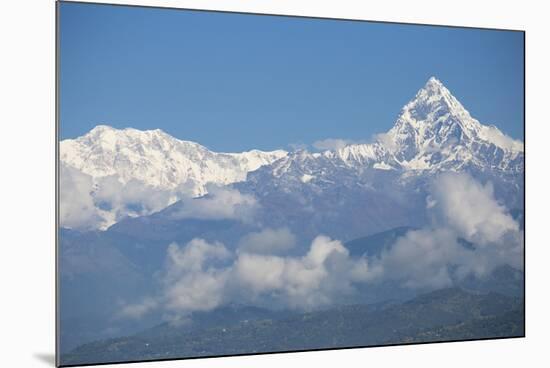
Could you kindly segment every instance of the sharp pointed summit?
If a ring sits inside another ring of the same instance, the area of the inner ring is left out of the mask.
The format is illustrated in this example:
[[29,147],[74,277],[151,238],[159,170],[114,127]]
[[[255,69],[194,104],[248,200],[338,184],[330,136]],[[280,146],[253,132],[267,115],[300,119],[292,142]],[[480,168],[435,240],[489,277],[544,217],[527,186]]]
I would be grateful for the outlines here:
[[256,174],[251,172],[251,177],[262,175],[264,171],[283,180],[293,180],[288,178],[305,176],[333,182],[330,172],[341,177],[350,174],[341,172],[341,167],[346,167],[351,171],[360,173],[367,169],[388,170],[405,173],[402,175],[420,175],[427,172],[435,173],[447,170],[457,171],[468,170],[496,170],[506,173],[523,173],[523,143],[507,136],[494,126],[487,126],[474,119],[462,105],[437,78],[431,77],[410,102],[403,107],[393,126],[388,132],[378,135],[376,142],[369,144],[351,144],[333,151],[326,151],[317,155],[304,152],[299,157],[293,154],[262,169]]
[[436,77],[431,77],[412,99],[402,109],[392,129],[386,134],[386,138],[391,144],[387,145],[399,161],[406,165],[414,162],[414,167],[423,167],[427,165],[418,165],[418,157],[425,156],[433,157],[433,152],[439,152],[439,156],[455,151],[457,155],[453,160],[457,163],[461,160],[467,160],[471,156],[464,153],[479,150],[483,147],[492,147],[506,151],[517,152],[523,152],[523,144],[507,136],[494,126],[485,126],[475,119],[441,82]]
[[441,81],[434,77],[431,77],[424,86],[419,90],[414,98],[402,108],[401,115],[408,120],[414,120],[420,122],[427,122],[435,120],[430,117],[439,116],[446,114],[450,114],[460,119],[472,119],[469,113],[444,85]]
[[423,88],[427,90],[436,91],[440,90],[443,88],[445,88],[446,89],[442,82],[438,79],[436,77],[432,76],[433,77],[430,77]]

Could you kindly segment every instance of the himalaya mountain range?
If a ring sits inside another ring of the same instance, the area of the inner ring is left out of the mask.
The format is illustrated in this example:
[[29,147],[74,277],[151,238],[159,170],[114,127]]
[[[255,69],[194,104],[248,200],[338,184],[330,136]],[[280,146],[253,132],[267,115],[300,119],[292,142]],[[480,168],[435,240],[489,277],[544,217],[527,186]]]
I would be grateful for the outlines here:
[[[468,112],[437,79],[431,78],[414,99],[404,106],[394,125],[388,132],[378,135],[372,143],[347,145],[334,150],[312,153],[302,150],[291,152],[280,150],[266,152],[255,150],[239,153],[215,153],[197,143],[179,140],[159,130],[143,131],[132,129],[119,130],[103,125],[98,126],[82,137],[61,141],[62,179],[68,181],[90,181],[92,208],[87,209],[92,220],[79,225],[69,208],[61,214],[62,225],[70,228],[95,227],[104,229],[124,217],[151,214],[185,197],[198,197],[207,194],[207,185],[224,185],[247,181],[264,188],[275,185],[323,187],[332,182],[341,182],[343,177],[360,183],[362,177],[388,171],[398,175],[401,183],[420,177],[444,171],[492,172],[499,179],[510,181],[523,173],[524,157],[522,142],[511,139],[494,126],[485,126],[470,116]],[[149,191],[155,191],[156,203],[152,205],[139,197]],[[125,199],[114,194],[121,189],[130,192]]]
[[[145,330],[147,339],[170,330],[171,345],[191,338],[189,333],[199,333],[201,339],[209,341],[207,315],[240,330],[243,320],[270,320],[278,334],[282,325],[272,321],[287,321],[307,313],[325,313],[339,317],[346,305],[366,305],[383,315],[408,302],[439,289],[460,288],[434,299],[438,306],[461,297],[479,302],[492,311],[487,314],[474,313],[463,321],[471,324],[485,316],[514,325],[509,335],[522,335],[522,319],[517,317],[523,294],[524,145],[491,125],[483,125],[473,117],[438,79],[432,77],[401,110],[392,128],[372,138],[369,143],[346,143],[327,150],[264,151],[255,150],[239,153],[216,153],[197,143],[179,140],[159,130],[145,131],[97,126],[84,136],[60,142],[60,275],[61,347],[69,362],[94,362],[120,358],[99,355],[111,341],[82,345],[96,340],[135,335],[124,342],[139,350]],[[399,336],[357,338],[367,344],[401,341],[423,341],[419,334],[433,336],[435,329],[451,329],[453,338],[477,337],[478,325],[456,337],[459,318],[445,313],[445,318]],[[222,350],[199,349],[167,354],[219,355]],[[293,350],[292,346],[267,343],[254,351]],[[148,350],[143,358],[165,357]],[[265,326],[260,323],[252,331],[265,334]],[[248,352],[235,347],[230,353]],[[212,336],[223,340],[217,329]],[[486,338],[493,330],[479,333]],[[496,336],[508,335],[500,329]]]

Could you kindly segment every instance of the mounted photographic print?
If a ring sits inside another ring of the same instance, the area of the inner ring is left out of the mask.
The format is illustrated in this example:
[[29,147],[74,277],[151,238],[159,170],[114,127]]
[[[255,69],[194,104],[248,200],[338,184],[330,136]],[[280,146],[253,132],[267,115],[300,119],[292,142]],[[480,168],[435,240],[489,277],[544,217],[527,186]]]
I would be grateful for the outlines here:
[[57,32],[58,120],[57,365],[64,366],[176,359],[517,337],[524,337],[524,32],[517,31],[132,6],[59,2]]

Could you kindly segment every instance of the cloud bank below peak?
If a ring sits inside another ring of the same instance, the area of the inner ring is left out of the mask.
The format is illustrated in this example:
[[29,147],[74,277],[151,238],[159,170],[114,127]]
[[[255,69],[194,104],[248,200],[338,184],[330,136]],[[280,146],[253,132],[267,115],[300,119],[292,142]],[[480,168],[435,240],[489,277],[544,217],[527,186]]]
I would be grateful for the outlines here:
[[127,315],[136,316],[153,308],[163,309],[175,319],[184,318],[195,311],[210,310],[225,304],[235,302],[263,306],[310,310],[337,304],[342,300],[353,300],[359,288],[369,291],[368,287],[391,282],[399,288],[422,291],[448,287],[469,276],[484,278],[499,266],[508,265],[518,269],[523,268],[523,231],[503,206],[496,201],[490,184],[482,184],[466,174],[446,173],[433,180],[427,204],[433,220],[427,227],[409,231],[399,237],[379,255],[368,257],[352,257],[342,242],[324,235],[316,236],[302,255],[288,255],[296,244],[296,238],[288,228],[266,228],[243,236],[233,252],[223,244],[196,238],[183,245],[173,243],[168,247],[166,267],[162,272],[162,293],[155,298],[146,298],[141,303],[126,306]]

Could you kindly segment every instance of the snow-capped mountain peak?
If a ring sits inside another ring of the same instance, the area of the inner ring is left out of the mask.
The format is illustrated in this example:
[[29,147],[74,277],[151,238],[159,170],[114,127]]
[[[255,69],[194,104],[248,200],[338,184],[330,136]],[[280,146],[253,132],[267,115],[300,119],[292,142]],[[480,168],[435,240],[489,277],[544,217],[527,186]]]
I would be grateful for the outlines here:
[[[274,177],[282,177],[290,173],[319,179],[331,174],[327,167],[339,168],[339,174],[342,167],[360,173],[367,169],[394,170],[402,172],[406,175],[447,170],[460,171],[468,167],[484,170],[494,170],[506,173],[517,173],[523,171],[523,143],[507,136],[494,126],[483,125],[472,116],[438,78],[432,77],[401,110],[392,128],[385,133],[377,135],[375,142],[363,144],[350,144],[340,148],[312,154],[305,158],[306,152],[299,155],[292,154],[272,166]],[[260,171],[271,170],[270,165]],[[310,179],[306,183],[315,182]]]
[[[507,136],[494,126],[486,126],[477,121],[438,79],[431,77],[424,87],[420,89],[414,98],[403,107],[394,125],[384,136],[385,146],[404,167],[415,169],[432,169],[449,168],[471,163],[479,166],[494,165],[501,169],[508,169],[510,162],[523,153],[523,143]],[[494,151],[498,151],[499,163],[495,162],[492,158]]]
[[501,149],[516,152],[523,152],[523,143],[507,136],[494,126],[485,126],[471,116],[464,107],[438,79],[431,77],[424,87],[420,89],[414,98],[403,107],[394,126],[387,134],[391,143],[388,148],[396,152],[399,159],[407,161],[425,149],[441,148],[450,144],[455,145],[468,144],[476,140],[481,144],[491,144]]
[[197,197],[207,194],[209,185],[225,185],[245,180],[248,173],[288,155],[286,151],[278,150],[267,152],[256,150],[238,153],[220,153],[211,151],[198,143],[177,139],[159,129],[143,131],[131,128],[118,129],[105,125],[98,125],[86,134],[75,139],[67,139],[60,142],[61,179],[64,186],[62,194],[71,199],[65,199],[62,195],[62,208],[74,209],[82,215],[64,215],[66,211],[62,211],[61,221],[65,227],[79,227],[78,223],[63,222],[64,217],[75,219],[87,213],[87,226],[93,225],[104,229],[126,216],[145,215],[159,210],[185,197]]
[[190,189],[192,195],[196,196],[206,194],[206,185],[210,183],[222,185],[244,180],[247,173],[285,156],[287,152],[280,150],[266,152],[255,150],[239,153],[214,153],[198,143],[176,139],[160,129],[143,131],[131,128],[116,129],[106,125],[98,125],[86,134],[75,139],[68,139],[61,142],[60,157],[62,163],[94,178],[98,178],[116,175],[119,181],[124,184],[132,180],[136,180],[152,187],[160,189],[173,190],[184,184]]
[[434,77],[431,77],[427,82],[424,87],[418,91],[414,99],[404,106],[401,113],[401,117],[410,121],[427,122],[432,121],[436,116],[448,113],[458,118],[467,119],[471,119],[470,114],[443,84],[443,83]]

